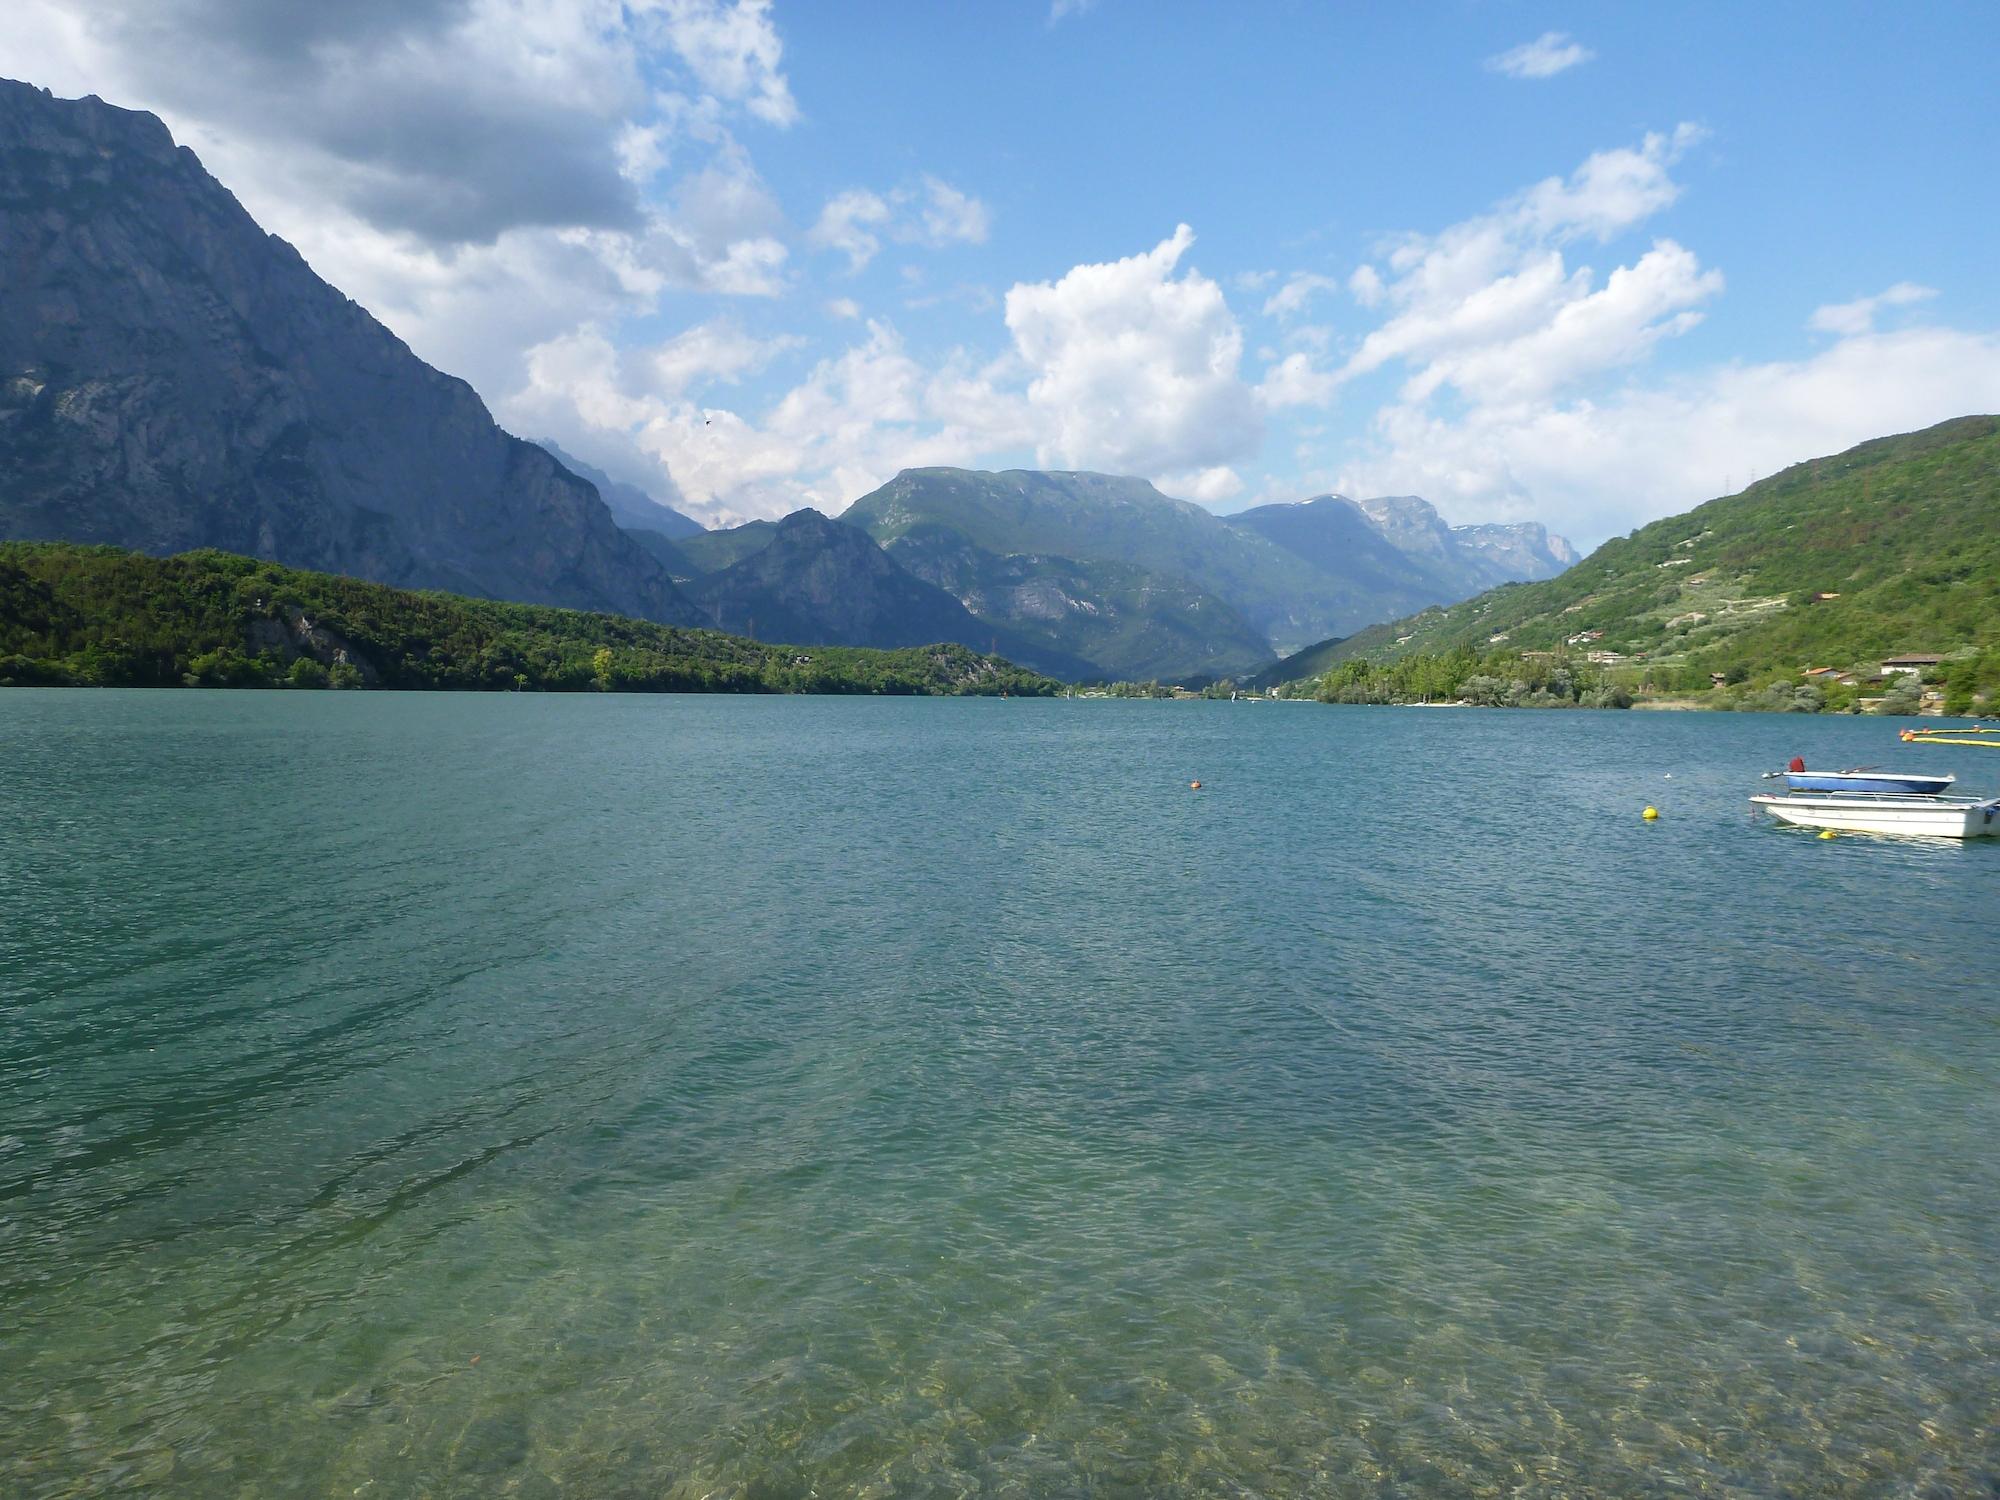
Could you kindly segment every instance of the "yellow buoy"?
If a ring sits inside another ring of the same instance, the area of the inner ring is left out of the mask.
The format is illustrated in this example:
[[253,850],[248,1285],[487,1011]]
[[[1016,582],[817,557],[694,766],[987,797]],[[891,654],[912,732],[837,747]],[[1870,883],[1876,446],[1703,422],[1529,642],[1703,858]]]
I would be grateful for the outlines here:
[[1831,829],[1826,829],[1821,831],[1818,837],[1823,840],[1827,840],[1834,839],[1837,835],[1835,830]]
[[1647,806],[1643,811],[1641,815],[1644,820],[1649,821],[1657,820],[1659,815],[1657,809],[1652,806]]

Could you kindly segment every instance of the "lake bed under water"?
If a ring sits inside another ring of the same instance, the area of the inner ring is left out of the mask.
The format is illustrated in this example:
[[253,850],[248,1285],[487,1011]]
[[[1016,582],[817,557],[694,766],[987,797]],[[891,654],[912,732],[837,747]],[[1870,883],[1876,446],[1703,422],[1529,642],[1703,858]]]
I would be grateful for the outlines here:
[[1897,743],[1898,721],[1741,715],[1368,710],[1285,704],[7,691],[0,698],[0,1494],[829,1496],[833,1495],[1994,1494],[2000,1479],[2000,989],[1993,980],[2000,846],[1803,835],[1751,819],[1757,774],[1786,760],[1956,770],[1973,791],[2000,784],[2000,756]]

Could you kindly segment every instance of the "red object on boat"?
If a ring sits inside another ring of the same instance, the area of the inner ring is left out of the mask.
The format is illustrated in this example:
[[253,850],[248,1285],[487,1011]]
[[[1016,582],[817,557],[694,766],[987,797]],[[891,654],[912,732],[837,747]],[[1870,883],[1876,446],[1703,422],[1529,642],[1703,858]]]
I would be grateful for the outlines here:
[[1805,771],[1806,767],[1802,757],[1795,755],[1789,763],[1788,768],[1789,771],[1796,773]]

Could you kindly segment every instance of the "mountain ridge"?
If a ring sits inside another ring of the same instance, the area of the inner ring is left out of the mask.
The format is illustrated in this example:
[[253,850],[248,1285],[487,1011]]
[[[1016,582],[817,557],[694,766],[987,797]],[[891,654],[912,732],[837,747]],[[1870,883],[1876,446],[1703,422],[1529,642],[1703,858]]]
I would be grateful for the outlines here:
[[292,246],[265,232],[155,116],[90,99],[64,100],[24,83],[0,80],[0,337],[0,538],[55,538],[136,546],[159,555],[209,545],[399,584],[609,610],[687,624],[695,615],[658,562],[616,526],[595,490],[540,448],[501,431],[469,384],[429,367],[355,302],[320,279]]
[[1897,652],[1992,654],[2000,647],[2000,416],[1970,415],[1795,464],[1744,489],[1612,539],[1554,579],[1505,585],[1467,600],[1380,624],[1332,646],[1331,663],[1361,658],[1379,664],[1452,653],[1578,654],[1629,667],[1669,691],[1707,692],[1716,676],[1728,682],[1792,680],[1807,666],[1863,667]]

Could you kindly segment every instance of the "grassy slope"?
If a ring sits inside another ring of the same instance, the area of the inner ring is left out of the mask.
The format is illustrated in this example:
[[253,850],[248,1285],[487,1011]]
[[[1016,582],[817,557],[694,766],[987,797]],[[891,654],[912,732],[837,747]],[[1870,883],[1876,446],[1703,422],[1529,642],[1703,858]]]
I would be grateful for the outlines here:
[[[598,651],[610,650],[608,685],[622,690],[958,694],[1054,692],[1054,681],[955,644],[894,650],[780,646],[609,615],[403,590],[207,550],[159,559],[115,548],[53,543],[0,544],[0,681],[118,685],[259,685],[282,678],[302,656],[330,666],[338,649],[380,686],[399,688],[494,689],[584,689],[598,684]],[[301,619],[318,628],[318,637],[301,634]]]
[[[1940,652],[2000,645],[2000,417],[1977,416],[1862,445],[1843,454],[1794,466],[1741,492],[1615,539],[1554,580],[1500,587],[1449,609],[1435,609],[1360,633],[1333,647],[1326,664],[1356,658],[1380,661],[1459,650],[1551,650],[1586,630],[1604,634],[1587,644],[1698,673],[1746,669],[1752,675],[1794,673],[1807,664],[1843,666],[1902,652]],[[1839,599],[1807,604],[1813,592],[1838,593]]]

